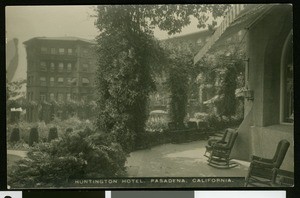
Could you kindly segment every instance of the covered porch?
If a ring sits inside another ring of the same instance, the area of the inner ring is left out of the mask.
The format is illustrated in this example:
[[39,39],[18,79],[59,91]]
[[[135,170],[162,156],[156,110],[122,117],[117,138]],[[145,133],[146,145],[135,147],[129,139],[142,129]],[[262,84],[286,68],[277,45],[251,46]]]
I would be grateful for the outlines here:
[[277,145],[280,140],[285,139],[291,143],[283,162],[281,169],[294,172],[294,119],[293,65],[293,28],[292,5],[267,4],[257,5],[236,5],[230,10],[224,20],[206,44],[193,59],[195,64],[204,57],[206,53],[210,51],[216,43],[241,30],[246,30],[246,48],[245,88],[244,119],[237,131],[239,134],[232,152],[232,158],[240,160],[249,161],[252,155],[271,158]]

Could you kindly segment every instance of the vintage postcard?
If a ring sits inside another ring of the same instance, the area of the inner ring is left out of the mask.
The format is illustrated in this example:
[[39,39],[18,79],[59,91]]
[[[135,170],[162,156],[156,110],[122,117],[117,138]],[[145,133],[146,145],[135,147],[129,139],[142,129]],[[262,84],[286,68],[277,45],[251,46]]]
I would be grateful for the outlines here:
[[191,188],[214,187],[294,187],[294,110],[293,33],[293,6],[288,4],[152,4],[148,5],[121,5],[5,6],[6,34],[6,89],[7,183],[9,189],[88,188]]

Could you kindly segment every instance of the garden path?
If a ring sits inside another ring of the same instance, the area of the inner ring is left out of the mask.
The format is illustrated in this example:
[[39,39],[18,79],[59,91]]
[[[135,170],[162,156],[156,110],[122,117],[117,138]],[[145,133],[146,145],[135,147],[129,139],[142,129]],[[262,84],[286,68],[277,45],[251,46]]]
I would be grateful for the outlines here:
[[27,155],[27,151],[15,150],[7,150],[7,154],[9,155],[13,155],[18,156],[22,158],[26,157]]
[[245,177],[247,173],[249,165],[249,162],[234,160],[240,165],[231,169],[218,169],[207,165],[207,158],[203,156],[205,150],[205,146],[207,142],[203,140],[204,141],[196,141],[188,143],[178,144],[167,144],[154,147],[150,149],[137,151],[131,153],[127,160],[126,164],[128,172],[129,177]]

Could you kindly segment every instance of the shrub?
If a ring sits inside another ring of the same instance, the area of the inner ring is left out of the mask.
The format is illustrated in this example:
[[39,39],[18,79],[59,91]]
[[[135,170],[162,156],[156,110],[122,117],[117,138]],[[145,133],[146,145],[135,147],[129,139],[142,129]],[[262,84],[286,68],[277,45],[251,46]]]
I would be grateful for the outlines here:
[[66,129],[66,133],[72,133],[73,132],[73,128],[70,128],[70,127]]
[[58,138],[58,132],[56,127],[51,127],[53,128],[50,128],[48,136],[48,140],[50,143],[50,141]]
[[236,117],[232,117],[229,119],[230,118],[223,116],[224,117],[220,117],[214,114],[212,114],[208,116],[207,121],[212,131],[213,130],[220,130],[224,129],[229,128],[229,127],[234,128],[239,125],[243,120],[243,118]]
[[32,127],[34,128],[31,128],[29,136],[29,146],[33,146],[34,143],[38,143],[39,141],[39,137],[38,128],[36,127]]
[[29,147],[27,143],[25,142],[23,141],[25,140],[20,139],[20,141],[16,142],[8,142],[7,145],[7,149],[16,150],[25,150],[25,151],[29,149]]
[[152,132],[159,131],[161,132],[167,129],[168,128],[168,124],[167,119],[159,118],[161,119],[148,119],[146,123],[146,131]]
[[196,112],[198,113],[195,113],[194,117],[199,120],[201,120],[206,121],[209,115],[206,113],[200,112]]
[[40,143],[35,146],[30,148],[27,158],[20,160],[10,173],[9,176],[8,184],[13,187],[23,188],[44,187],[57,187],[68,186],[69,179],[74,179],[113,177],[117,177],[124,176],[125,172],[125,166],[126,156],[119,144],[111,142],[111,135],[87,129],[82,131],[75,131],[71,133],[66,133],[59,139],[44,143]]
[[[44,122],[37,122],[33,123],[25,122],[20,122],[17,124],[8,124],[7,127],[7,137],[9,137],[10,137],[12,132],[14,128],[19,128],[20,132],[20,139],[24,141],[24,144],[29,144],[29,137],[31,128],[35,127],[38,131],[39,135],[39,141],[46,142],[48,141],[49,132],[51,127],[56,127],[58,132],[58,137],[61,137],[66,131],[70,126],[75,130],[82,130],[88,127],[92,129],[93,129],[93,124],[88,120],[81,120],[76,117],[72,117],[68,119],[61,121],[60,119],[56,118],[51,122],[48,125]],[[10,142],[10,139],[8,138],[7,141]],[[25,150],[27,147],[26,145],[26,148],[24,147]]]
[[15,142],[13,143],[20,141],[20,132],[19,128],[13,128],[10,138],[10,142]]

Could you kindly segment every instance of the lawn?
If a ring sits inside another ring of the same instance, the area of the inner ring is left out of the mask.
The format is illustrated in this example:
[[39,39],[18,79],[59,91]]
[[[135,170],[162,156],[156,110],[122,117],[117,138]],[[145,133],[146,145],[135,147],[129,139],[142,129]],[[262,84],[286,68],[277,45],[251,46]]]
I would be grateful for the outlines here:
[[11,171],[13,164],[14,166],[17,161],[22,159],[22,157],[16,155],[8,154],[7,157],[7,173],[8,173]]

